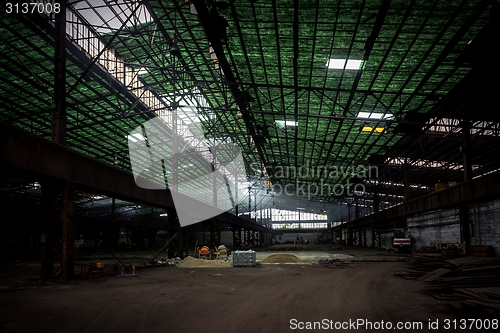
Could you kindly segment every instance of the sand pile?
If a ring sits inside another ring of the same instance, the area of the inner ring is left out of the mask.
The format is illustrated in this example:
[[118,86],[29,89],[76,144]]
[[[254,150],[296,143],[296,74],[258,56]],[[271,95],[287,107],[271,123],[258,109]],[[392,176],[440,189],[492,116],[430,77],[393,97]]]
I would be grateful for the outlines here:
[[232,262],[231,260],[227,261],[222,261],[216,262],[218,261],[212,260],[198,259],[191,256],[189,256],[177,264],[177,267],[186,268],[216,268],[233,267]]
[[291,264],[298,264],[309,263],[309,261],[299,259],[296,255],[292,254],[273,254],[260,261],[263,264],[272,264],[276,263]]

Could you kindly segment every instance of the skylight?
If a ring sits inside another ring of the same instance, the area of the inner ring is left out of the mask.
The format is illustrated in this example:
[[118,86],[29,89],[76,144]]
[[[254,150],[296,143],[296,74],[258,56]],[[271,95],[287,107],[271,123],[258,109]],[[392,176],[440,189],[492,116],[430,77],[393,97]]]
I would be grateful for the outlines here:
[[128,135],[128,139],[133,142],[138,142],[138,140],[143,141],[145,141],[145,139],[141,134],[137,133],[133,133],[132,135]]
[[294,127],[298,126],[298,122],[294,121],[288,121],[280,120],[276,120],[275,122],[278,127],[282,128],[286,126],[293,127]]
[[357,116],[357,118],[370,119],[374,119],[379,120],[384,119],[388,119],[392,116],[389,114],[384,113],[368,112],[362,112],[360,111]]
[[359,70],[363,69],[364,65],[364,61],[362,60],[340,59],[329,59],[326,64],[326,66],[330,69],[340,69]]

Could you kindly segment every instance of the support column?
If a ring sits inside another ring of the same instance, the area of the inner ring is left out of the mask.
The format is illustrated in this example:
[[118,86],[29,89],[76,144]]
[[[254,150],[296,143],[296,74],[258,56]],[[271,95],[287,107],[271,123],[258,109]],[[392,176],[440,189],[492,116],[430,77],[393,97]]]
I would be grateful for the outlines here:
[[[168,216],[167,225],[167,241],[177,233],[178,239],[182,239],[182,235],[179,232],[180,225],[176,210],[172,208],[167,208],[167,218]],[[167,250],[167,254],[168,258],[173,258],[177,254],[182,252],[180,245],[182,245],[181,241],[176,244],[175,240],[172,240],[168,245]]]
[[462,121],[462,146],[461,150],[463,158],[464,174],[464,181],[472,180],[472,167],[471,158],[470,139],[470,135],[471,123],[467,120]]
[[239,227],[234,226],[232,227],[233,237],[233,249],[236,250],[241,249],[241,228]]
[[222,233],[221,226],[221,222],[217,220],[216,222],[215,220],[216,226],[216,231],[215,238],[214,240],[216,244],[214,245],[219,246],[221,245],[221,231]]
[[376,229],[374,229],[374,247],[377,248],[381,248],[381,237],[379,231]]
[[212,151],[213,161],[211,166],[212,168],[212,191],[213,199],[212,197],[213,203],[213,207],[217,208],[218,206],[218,200],[217,191],[218,187],[217,180],[217,171],[216,173],[217,167],[217,147],[214,143],[214,146],[210,147],[211,153]]
[[177,227],[178,244],[178,248],[177,255],[178,256],[182,259],[184,259],[184,231],[179,223]]
[[469,210],[469,205],[465,203],[461,203],[459,206],[460,229],[460,240],[461,242],[465,242],[466,248],[466,253],[468,248],[470,244],[470,228],[469,213],[468,208]]
[[378,185],[375,185],[373,189],[373,209],[374,213],[377,213],[379,211],[379,207],[380,201],[378,190]]
[[371,230],[372,244],[371,248],[376,248],[376,236],[375,225],[372,223],[370,227]]
[[352,228],[348,228],[348,234],[347,245],[349,246],[353,246],[353,230]]
[[41,228],[41,279],[45,280],[53,278],[60,273],[62,280],[67,281],[73,276],[74,272],[75,248],[74,244],[75,234],[75,188],[74,184],[67,181],[47,180],[42,185],[42,200],[43,208]]
[[356,194],[355,199],[355,218],[358,219],[360,218],[359,206],[358,202],[359,204],[359,198]]
[[[462,151],[464,171],[464,181],[472,180],[472,170],[470,142],[470,135],[471,123],[467,119],[462,122],[462,141]],[[466,242],[466,250],[470,243],[470,234],[469,215],[468,208],[469,210],[469,205],[465,203],[461,203],[459,207],[460,225],[460,232],[461,242]]]
[[250,230],[246,229],[244,229],[244,242],[245,246],[248,246],[250,243]]
[[409,194],[409,166],[405,161],[404,168],[404,202],[406,202],[410,199]]
[[54,100],[51,107],[52,115],[52,141],[61,145],[66,145],[66,125],[67,121],[66,106],[66,2],[61,0],[59,13],[55,14],[55,38],[54,61]]

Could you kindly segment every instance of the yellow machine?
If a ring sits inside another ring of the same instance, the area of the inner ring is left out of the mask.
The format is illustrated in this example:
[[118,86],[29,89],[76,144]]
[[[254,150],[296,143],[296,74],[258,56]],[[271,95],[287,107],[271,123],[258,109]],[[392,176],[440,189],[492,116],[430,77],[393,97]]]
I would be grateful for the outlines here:
[[227,261],[229,258],[229,252],[227,248],[225,246],[221,245],[221,246],[215,248],[215,257],[218,262],[220,256],[225,256],[224,261]]

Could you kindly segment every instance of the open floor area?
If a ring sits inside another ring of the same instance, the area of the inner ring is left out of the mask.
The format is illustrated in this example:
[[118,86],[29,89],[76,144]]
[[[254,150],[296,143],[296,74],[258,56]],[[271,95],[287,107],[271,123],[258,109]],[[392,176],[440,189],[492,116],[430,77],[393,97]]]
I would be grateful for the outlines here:
[[[388,255],[375,250],[348,249],[342,253],[324,253],[319,251],[299,252],[287,251],[303,259],[305,263],[293,264],[263,264],[252,267],[234,267],[197,269],[174,267],[141,268],[136,277],[109,276],[104,280],[76,280],[68,282],[43,282],[27,275],[36,273],[37,264],[17,263],[17,266],[2,266],[0,297],[0,331],[7,332],[137,332],[287,332],[313,327],[313,331],[334,330],[336,325],[348,325],[363,331],[374,331],[373,327],[390,331],[388,325],[405,325],[413,331],[431,331],[429,324],[438,322],[438,329],[432,332],[445,332],[446,323],[466,318],[465,314],[456,311],[445,302],[436,299],[426,292],[421,281],[403,279],[396,275],[409,269],[408,256]],[[306,261],[306,258],[342,258],[343,265],[316,264]],[[259,257],[263,259],[277,252],[260,252]]]

